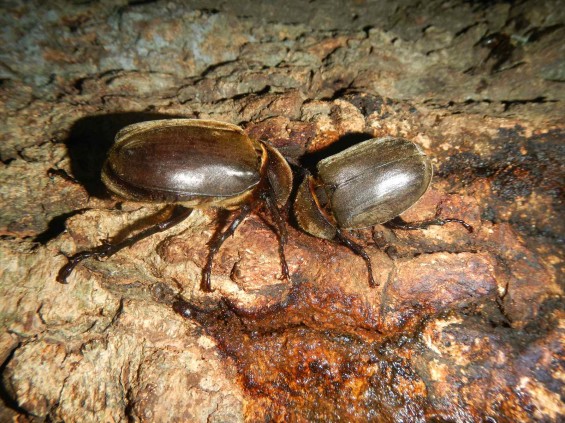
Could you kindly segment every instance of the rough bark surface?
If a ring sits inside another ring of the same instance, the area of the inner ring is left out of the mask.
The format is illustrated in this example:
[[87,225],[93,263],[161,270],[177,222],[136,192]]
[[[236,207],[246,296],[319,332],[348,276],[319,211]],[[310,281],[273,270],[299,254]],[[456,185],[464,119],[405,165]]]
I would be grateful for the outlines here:
[[[0,202],[0,287],[1,421],[355,421],[555,422],[564,420],[563,204],[565,107],[565,10],[558,0],[519,1],[356,1],[352,2],[160,1],[19,1],[2,2],[0,57]],[[316,161],[363,139],[397,135],[416,141],[435,161],[433,188],[402,217],[410,222],[430,218],[440,209],[442,216],[463,218],[476,229],[471,235],[458,224],[406,232],[381,225],[352,234],[370,253],[379,287],[369,288],[363,260],[341,245],[308,236],[291,224],[286,252],[292,281],[281,280],[277,241],[270,221],[253,213],[226,243],[214,262],[211,295],[198,289],[210,239],[226,220],[225,212],[199,209],[180,225],[142,241],[104,261],[87,260],[75,269],[66,286],[55,281],[67,255],[96,246],[158,213],[160,206],[121,202],[109,197],[100,181],[100,167],[117,131],[128,123],[171,117],[210,118],[242,125],[251,137],[269,141],[290,159],[311,168]]]

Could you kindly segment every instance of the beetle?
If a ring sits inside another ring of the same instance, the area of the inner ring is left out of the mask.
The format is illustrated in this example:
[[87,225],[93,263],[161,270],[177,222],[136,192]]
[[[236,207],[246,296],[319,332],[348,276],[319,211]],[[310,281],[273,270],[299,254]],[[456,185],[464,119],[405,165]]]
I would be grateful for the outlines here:
[[292,171],[280,152],[265,142],[253,140],[238,126],[213,120],[179,119],[169,119],[137,123],[126,127],[117,133],[114,143],[103,166],[101,179],[109,190],[122,199],[140,202],[166,204],[168,212],[167,219],[115,244],[107,241],[90,250],[79,252],[68,258],[68,262],[60,271],[57,278],[63,284],[75,267],[84,259],[108,257],[146,237],[173,227],[188,217],[194,208],[216,207],[238,212],[229,226],[209,243],[209,254],[203,271],[202,290],[208,292],[212,291],[210,278],[214,256],[224,242],[237,228],[249,213],[258,209],[261,204],[265,204],[273,219],[279,240],[279,250],[283,278],[290,279],[284,252],[287,234],[283,213],[292,189],[293,179]]
[[294,212],[298,225],[306,232],[319,238],[340,241],[365,260],[369,276],[369,286],[376,286],[372,271],[370,258],[362,246],[356,243],[345,235],[344,231],[363,228],[385,223],[394,228],[401,229],[423,229],[433,225],[443,225],[450,222],[461,223],[470,233],[474,228],[460,219],[441,219],[437,214],[434,219],[413,223],[404,222],[398,216],[416,203],[427,190],[431,182],[433,171],[432,164],[421,148],[412,142],[402,138],[392,137],[370,139],[324,159],[317,163],[317,175],[307,174],[300,185],[295,199]]

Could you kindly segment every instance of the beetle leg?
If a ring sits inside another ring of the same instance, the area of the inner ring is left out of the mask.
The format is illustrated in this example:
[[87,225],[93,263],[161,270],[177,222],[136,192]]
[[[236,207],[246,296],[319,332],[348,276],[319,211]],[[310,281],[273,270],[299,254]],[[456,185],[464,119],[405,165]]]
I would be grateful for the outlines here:
[[53,168],[49,168],[47,172],[47,175],[51,178],[57,176],[69,182],[79,185],[80,183],[78,180],[71,176],[63,169]]
[[240,212],[227,229],[210,242],[209,247],[209,253],[206,265],[203,270],[203,277],[201,285],[201,289],[205,292],[212,292],[210,279],[214,256],[218,251],[226,239],[234,233],[237,228],[251,211],[252,209],[251,204],[247,204],[241,205]]
[[367,267],[369,282],[370,287],[378,286],[378,283],[374,280],[372,268],[371,260],[364,248],[360,245],[356,243],[345,235],[340,229],[336,228],[336,239],[340,242],[346,246],[356,254],[362,257],[365,261]]
[[68,258],[68,263],[62,267],[57,276],[57,281],[61,283],[67,283],[66,279],[80,262],[91,257],[101,258],[105,257],[109,257],[126,247],[130,247],[139,241],[156,233],[164,231],[180,223],[184,220],[191,214],[193,209],[180,206],[175,206],[169,218],[136,234],[117,243],[113,244],[107,241],[103,241],[102,245],[95,248],[77,253]]
[[449,218],[442,218],[436,217],[432,219],[422,221],[414,222],[405,222],[401,217],[397,217],[384,224],[392,229],[411,230],[425,229],[431,226],[442,226],[448,223],[454,222],[461,224],[470,234],[474,230],[472,226],[464,221],[459,219]]
[[285,280],[290,280],[289,270],[287,264],[284,250],[284,246],[286,245],[288,235],[287,233],[286,224],[278,208],[275,203],[274,199],[272,195],[269,193],[265,195],[265,201],[270,212],[276,225],[278,238],[279,242],[279,253],[282,269],[282,275]]

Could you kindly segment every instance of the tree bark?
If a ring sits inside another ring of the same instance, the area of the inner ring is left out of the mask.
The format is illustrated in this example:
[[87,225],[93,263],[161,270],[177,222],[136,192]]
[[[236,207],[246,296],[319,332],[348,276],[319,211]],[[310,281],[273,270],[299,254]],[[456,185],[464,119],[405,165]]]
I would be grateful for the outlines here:
[[[557,0],[516,2],[444,1],[301,2],[219,1],[42,2],[10,1],[2,14],[0,164],[0,286],[1,420],[28,421],[449,421],[472,422],[559,421],[563,419],[563,224],[565,33],[563,8]],[[471,235],[457,223],[408,232],[382,224],[350,234],[371,256],[377,288],[369,288],[365,262],[344,246],[307,235],[295,225],[290,204],[287,254],[291,280],[282,279],[274,222],[256,212],[246,219],[215,257],[210,294],[199,290],[210,239],[229,222],[225,210],[197,209],[182,224],[147,238],[105,260],[84,260],[63,285],[55,280],[67,257],[150,222],[164,207],[112,199],[100,181],[100,168],[118,130],[131,123],[174,117],[214,119],[241,125],[251,137],[269,142],[291,161],[314,171],[317,161],[364,139],[395,135],[417,142],[433,160],[435,173],[430,191],[401,217],[408,222],[432,218],[439,209],[442,217],[463,219],[475,229]]]

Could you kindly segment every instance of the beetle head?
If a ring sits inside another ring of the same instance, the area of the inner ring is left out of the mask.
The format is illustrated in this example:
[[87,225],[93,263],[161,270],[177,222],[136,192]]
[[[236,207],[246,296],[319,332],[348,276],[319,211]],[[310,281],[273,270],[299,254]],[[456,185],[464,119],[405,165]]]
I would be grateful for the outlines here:
[[263,156],[264,162],[262,165],[262,175],[265,170],[274,197],[279,207],[283,207],[286,205],[292,190],[293,182],[293,176],[291,168],[285,159],[277,149],[265,142],[261,142],[264,152]]
[[336,226],[333,218],[324,207],[327,203],[327,198],[323,190],[311,175],[306,175],[298,190],[294,206],[294,212],[299,226],[308,233],[317,237],[325,239],[333,239],[336,235]]

